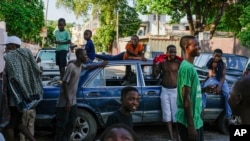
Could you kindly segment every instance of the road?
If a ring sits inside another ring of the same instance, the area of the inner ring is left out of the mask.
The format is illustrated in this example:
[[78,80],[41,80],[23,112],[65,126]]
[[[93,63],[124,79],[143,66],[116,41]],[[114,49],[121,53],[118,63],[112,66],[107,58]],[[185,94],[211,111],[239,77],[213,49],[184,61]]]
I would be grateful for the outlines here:
[[[148,125],[146,126],[138,126],[134,128],[134,129],[140,140],[141,141],[167,141],[166,127],[162,125]],[[229,135],[224,135],[216,131],[216,127],[215,127],[212,125],[205,125],[204,132],[204,140],[207,141],[229,141]],[[53,141],[53,135],[50,135],[42,133],[37,132],[37,136],[38,141]],[[102,130],[99,130],[97,135],[97,139],[100,134],[101,134]]]

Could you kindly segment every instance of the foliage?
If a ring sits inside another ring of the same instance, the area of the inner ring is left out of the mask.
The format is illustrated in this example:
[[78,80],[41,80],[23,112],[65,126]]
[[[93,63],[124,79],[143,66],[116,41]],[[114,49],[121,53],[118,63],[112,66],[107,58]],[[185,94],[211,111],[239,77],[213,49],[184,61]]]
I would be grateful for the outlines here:
[[240,17],[239,18],[241,26],[242,24],[243,29],[238,35],[239,38],[242,44],[243,45],[250,48],[250,18],[249,20],[250,14],[250,1],[249,3],[245,4],[245,6]]
[[[189,26],[190,34],[195,35],[196,35],[200,32],[205,31],[210,31],[211,35],[210,38],[212,38],[216,28],[220,21],[225,9],[229,6],[232,5],[233,0],[212,0],[214,1],[208,0],[158,0],[154,1],[146,0],[136,0],[137,6],[137,10],[142,13],[166,14],[170,15],[172,17],[172,21],[175,22],[179,23],[180,19],[187,15],[187,17],[188,22]],[[195,19],[192,17],[195,16]]]
[[57,0],[57,2],[58,6],[62,6],[67,8],[73,10],[77,16],[88,15],[92,10],[92,14],[93,18],[98,18],[100,21],[100,27],[96,30],[96,35],[92,37],[96,47],[101,49],[101,51],[110,51],[111,47],[112,44],[116,37],[115,34],[116,30],[117,12],[118,10],[119,16],[118,15],[119,19],[118,18],[119,24],[119,37],[131,36],[131,35],[136,33],[138,29],[140,24],[140,20],[138,14],[135,10],[135,9],[129,6],[127,2],[127,0],[81,0],[83,1],[75,0],[70,0],[72,1],[64,0]]
[[40,37],[39,38],[39,34],[41,30],[44,25],[44,21],[43,4],[42,0],[1,0],[0,5],[0,20],[2,20],[6,22],[6,26],[8,34],[9,35],[15,35],[20,37],[23,41],[30,42],[37,42],[37,41]]

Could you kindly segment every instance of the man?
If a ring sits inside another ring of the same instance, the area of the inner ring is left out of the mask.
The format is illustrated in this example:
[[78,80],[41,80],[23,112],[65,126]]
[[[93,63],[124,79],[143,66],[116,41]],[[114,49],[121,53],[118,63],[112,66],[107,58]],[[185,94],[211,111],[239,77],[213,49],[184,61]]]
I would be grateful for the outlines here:
[[200,55],[200,48],[199,44],[197,40],[194,36],[188,35],[187,36],[183,36],[180,41],[180,46],[184,52],[185,56],[185,57],[180,66],[178,73],[177,84],[177,89],[178,93],[177,98],[177,108],[176,119],[179,132],[182,141],[203,141],[203,121],[201,117],[202,105],[202,101],[201,88],[197,72],[193,65],[193,62],[195,57]]
[[30,50],[25,48],[21,48],[21,39],[15,36],[7,37],[6,44],[6,54],[4,57],[6,64],[5,68],[4,85],[4,89],[8,96],[8,103],[10,110],[10,121],[6,128],[6,139],[9,141],[15,141],[15,134],[14,132],[16,129],[23,133],[26,138],[32,141],[36,141],[36,140],[26,126],[21,122],[23,117],[24,111],[27,111],[35,107],[41,99],[43,91],[42,87],[42,83],[40,75],[40,70],[36,63],[36,62]]
[[77,59],[69,64],[67,68],[64,76],[62,80],[63,81],[60,94],[56,105],[57,110],[56,117],[57,122],[56,125],[56,131],[55,140],[58,141],[69,141],[75,124],[75,121],[77,117],[77,99],[76,97],[79,79],[81,72],[82,69],[93,69],[99,67],[103,67],[108,63],[106,62],[102,62],[101,64],[89,66],[83,65],[83,63],[87,63],[87,54],[86,50],[80,48],[76,50],[76,57]]
[[244,77],[248,76],[250,73],[250,62],[247,66],[246,70],[244,71],[243,76]]
[[[173,127],[172,122],[176,128],[177,129],[176,121],[175,116],[177,109],[176,103],[177,93],[177,77],[178,71],[181,61],[178,60],[180,59],[176,59],[176,47],[173,45],[169,45],[168,47],[167,45],[167,50],[165,58],[162,62],[156,64],[156,71],[152,71],[155,73],[154,76],[158,76],[159,74],[161,75],[162,83],[161,101],[162,113],[163,122],[166,122],[168,130],[170,137],[171,140],[174,140],[173,129]],[[179,139],[178,138],[178,130],[176,130],[176,134],[175,138]]]
[[240,116],[241,122],[241,124],[250,125],[250,117],[249,119],[250,111],[250,92],[249,94],[250,88],[250,77],[249,75],[247,76],[242,78],[237,81],[236,82],[233,86],[230,98],[229,99],[229,103],[231,107],[233,115]]

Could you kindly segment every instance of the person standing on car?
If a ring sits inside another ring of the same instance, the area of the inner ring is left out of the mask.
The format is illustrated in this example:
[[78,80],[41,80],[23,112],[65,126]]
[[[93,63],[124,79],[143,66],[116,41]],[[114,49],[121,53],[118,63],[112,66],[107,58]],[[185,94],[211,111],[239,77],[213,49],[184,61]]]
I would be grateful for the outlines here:
[[95,57],[95,47],[93,41],[91,39],[92,35],[92,31],[90,30],[85,30],[84,33],[84,38],[86,41],[85,50],[87,51],[88,61],[89,63],[94,61]]
[[[154,76],[158,76],[160,73],[162,82],[161,83],[162,87],[161,96],[160,95],[161,100],[162,114],[163,122],[166,122],[169,135],[171,140],[174,140],[173,127],[177,128],[177,126],[175,116],[177,109],[176,103],[177,95],[177,80],[178,70],[181,62],[180,59],[176,60],[176,46],[172,45],[168,45],[170,46],[167,46],[167,50],[165,59],[163,61],[156,64],[156,69]],[[176,135],[175,138],[178,139],[179,135],[178,130],[175,131]]]
[[248,125],[250,125],[250,117],[249,119],[250,111],[250,95],[249,91],[250,87],[250,77],[249,75],[247,76],[242,78],[236,81],[232,88],[231,95],[228,101],[229,101],[230,106],[232,110],[232,113],[236,116],[240,116],[241,122],[241,124]]
[[[223,62],[222,57],[223,53],[221,49],[215,49],[213,55],[213,57],[209,60],[207,64],[208,70],[208,76],[203,85],[203,87],[206,87],[210,85],[214,85],[215,86],[215,90],[214,93],[219,94],[221,93],[224,98],[225,117],[228,121],[229,124],[233,124],[234,122],[232,119],[232,114],[231,109],[229,105],[228,100],[230,93],[229,87],[227,81],[225,80],[226,70],[226,64]],[[206,93],[204,93],[202,99],[203,97],[203,109],[206,105]]]
[[60,18],[58,21],[58,30],[55,31],[55,42],[54,42],[56,45],[56,65],[60,66],[59,67],[60,74],[61,80],[63,77],[65,72],[65,68],[67,64],[67,55],[71,41],[69,32],[65,30],[66,22],[64,18]]
[[80,48],[76,50],[76,61],[70,63],[67,68],[64,76],[62,80],[62,85],[60,94],[56,105],[57,109],[56,118],[56,131],[55,140],[58,141],[69,141],[70,139],[71,133],[72,135],[74,124],[75,126],[75,121],[77,117],[77,104],[76,97],[78,85],[79,77],[80,79],[80,74],[82,69],[92,69],[98,67],[104,67],[107,63],[108,62],[104,62],[100,64],[96,65],[88,66],[82,64],[87,62],[87,55],[86,50]]
[[176,119],[179,132],[182,141],[202,141],[204,140],[203,133],[203,121],[201,116],[202,108],[202,99],[200,82],[198,76],[196,69],[194,67],[193,62],[195,57],[200,55],[200,49],[199,43],[195,37],[191,35],[185,35],[187,36],[183,36],[180,40],[180,46],[184,52],[184,56],[185,60],[183,60],[181,64],[178,72],[177,85],[177,93],[178,91],[177,100],[177,106]]

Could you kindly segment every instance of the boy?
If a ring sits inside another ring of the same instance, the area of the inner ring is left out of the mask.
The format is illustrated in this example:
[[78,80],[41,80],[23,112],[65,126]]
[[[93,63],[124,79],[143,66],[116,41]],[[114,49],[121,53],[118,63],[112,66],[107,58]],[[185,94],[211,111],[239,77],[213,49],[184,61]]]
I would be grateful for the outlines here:
[[120,109],[111,114],[108,118],[106,123],[106,127],[108,127],[114,124],[118,123],[122,123],[128,126],[132,129],[133,129],[133,122],[131,112],[132,112],[136,111],[139,105],[139,94],[137,89],[133,87],[124,87],[121,91],[121,105]]
[[77,109],[76,96],[78,83],[80,75],[82,69],[92,69],[98,67],[103,67],[108,63],[106,62],[101,63],[103,64],[97,65],[88,66],[81,64],[87,62],[87,54],[85,50],[83,49],[77,49],[76,52],[76,61],[73,62],[69,64],[62,80],[63,81],[60,94],[56,105],[57,109],[56,117],[57,121],[56,128],[56,133],[55,140],[58,141],[66,141],[70,140],[70,137],[72,133],[75,121],[77,117]]
[[55,31],[55,42],[54,42],[56,45],[56,65],[60,66],[59,67],[60,75],[61,79],[62,79],[65,72],[65,68],[67,64],[67,55],[69,47],[71,43],[70,36],[68,32],[64,29],[66,25],[66,22],[64,18],[60,18],[58,21],[58,30]]
[[[223,96],[225,100],[224,99],[225,103],[224,105],[225,107],[225,117],[228,121],[229,124],[233,124],[233,120],[231,118],[232,114],[231,109],[228,103],[229,93],[229,87],[227,82],[225,79],[226,70],[226,66],[222,59],[222,57],[223,53],[221,49],[215,49],[213,54],[213,58],[212,58],[208,61],[207,66],[209,71],[207,80],[204,83],[203,87],[212,86],[210,85],[216,86],[214,93],[220,94],[221,92]],[[203,109],[206,105],[206,93],[205,93],[201,96],[203,96]]]
[[241,124],[250,125],[250,117],[249,119],[250,111],[250,97],[249,93],[250,83],[250,77],[249,75],[247,76],[242,78],[237,81],[236,82],[233,86],[230,98],[229,99],[229,103],[231,107],[233,114],[237,116],[240,116],[241,120]]
[[137,35],[133,35],[132,34],[131,39],[127,44],[125,48],[127,50],[124,52],[122,52],[117,55],[111,56],[113,55],[102,55],[96,54],[96,57],[100,59],[107,60],[141,60],[146,61],[146,58],[144,56],[144,48],[143,44],[140,44],[139,41],[139,37]]
[[[167,48],[166,56],[162,62],[156,64],[156,70],[152,71],[154,72],[154,76],[156,76],[160,75],[162,80],[162,90],[160,98],[161,98],[162,115],[163,121],[167,123],[167,127],[169,135],[171,140],[174,140],[173,127],[177,127],[176,122],[175,116],[177,109],[176,103],[177,95],[177,77],[178,71],[181,61],[177,59],[176,54],[176,47],[173,45],[168,45]],[[176,132],[176,136],[178,139],[178,129]]]
[[88,62],[93,62],[93,61],[95,58],[95,47],[91,39],[92,35],[92,31],[90,30],[85,30],[84,33],[84,38],[86,41],[87,42],[85,46],[85,50],[87,51],[88,60],[89,58]]
[[179,133],[182,141],[203,141],[203,121],[201,117],[202,106],[202,101],[201,88],[197,72],[193,65],[193,62],[195,57],[200,55],[200,49],[201,49],[197,40],[194,36],[188,35],[187,36],[183,36],[180,41],[180,45],[185,55],[185,60],[183,60],[181,64],[178,73],[177,84],[177,106],[176,119]]

